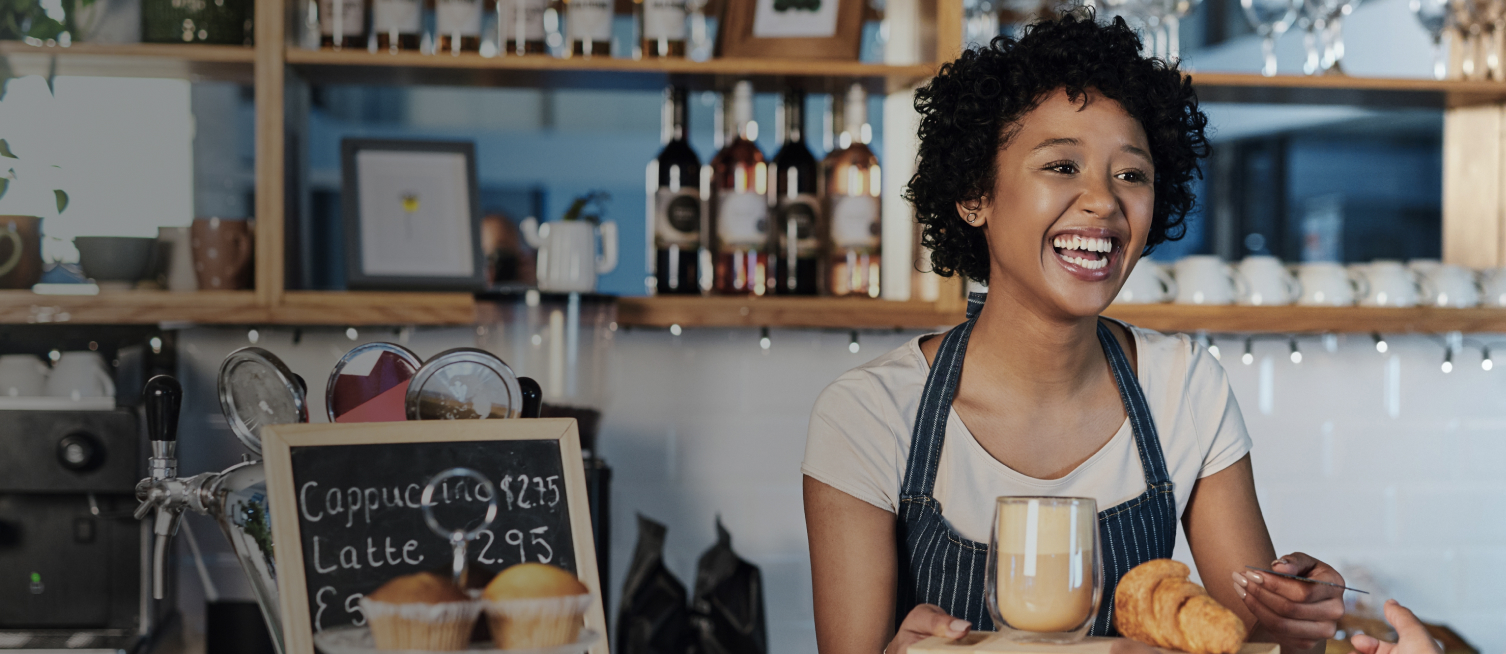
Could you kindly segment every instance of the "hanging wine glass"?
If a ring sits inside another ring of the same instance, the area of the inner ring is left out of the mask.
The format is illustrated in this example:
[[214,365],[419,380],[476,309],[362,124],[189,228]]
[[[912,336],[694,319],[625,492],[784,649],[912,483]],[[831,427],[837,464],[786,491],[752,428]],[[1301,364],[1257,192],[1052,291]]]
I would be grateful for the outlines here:
[[1315,75],[1321,70],[1321,54],[1318,34],[1326,23],[1321,14],[1321,8],[1315,0],[1302,0],[1298,14],[1296,24],[1303,32],[1304,56],[1303,71],[1307,76]]
[[1485,53],[1485,76],[1491,79],[1502,80],[1502,48],[1501,39],[1506,33],[1506,8],[1501,0],[1476,0],[1476,13],[1480,18],[1479,22],[1481,27]]
[[1462,78],[1473,80],[1481,79],[1485,69],[1479,55],[1482,34],[1481,17],[1476,10],[1475,0],[1449,0],[1449,6],[1456,32],[1459,36],[1459,45],[1462,51],[1460,70]]
[[1323,20],[1320,26],[1315,19],[1322,45],[1322,54],[1321,67],[1323,75],[1345,75],[1341,63],[1345,51],[1342,33],[1343,20],[1360,4],[1360,0],[1316,0],[1313,4],[1317,5],[1318,15]]
[[1163,54],[1163,60],[1172,63],[1180,60],[1180,21],[1199,5],[1202,0],[1160,0],[1154,4],[1159,5],[1159,17],[1165,38]]
[[1433,65],[1432,72],[1434,79],[1441,80],[1447,78],[1447,65],[1442,46],[1442,36],[1450,26],[1450,11],[1449,0],[1410,0],[1410,8],[1423,28],[1428,32],[1432,40],[1433,50]]
[[987,46],[1000,31],[998,10],[993,0],[964,0],[963,30],[964,48],[975,46]]
[[[421,499],[421,508],[425,522],[431,531],[448,541],[452,549],[451,573],[453,582],[460,586],[466,563],[468,543],[475,539],[495,521],[499,509],[495,487],[490,480],[480,473],[468,468],[456,467],[442,471],[431,478],[422,490]],[[462,525],[453,528],[444,526],[435,514],[435,509],[439,503],[435,502],[435,491],[443,482],[455,478],[468,479],[475,484],[473,497],[486,503],[486,512],[480,519],[464,518]]]
[[1241,6],[1247,18],[1262,40],[1263,63],[1261,71],[1263,75],[1269,77],[1277,74],[1276,42],[1284,32],[1288,30],[1297,18],[1302,4],[1297,0],[1241,0]]

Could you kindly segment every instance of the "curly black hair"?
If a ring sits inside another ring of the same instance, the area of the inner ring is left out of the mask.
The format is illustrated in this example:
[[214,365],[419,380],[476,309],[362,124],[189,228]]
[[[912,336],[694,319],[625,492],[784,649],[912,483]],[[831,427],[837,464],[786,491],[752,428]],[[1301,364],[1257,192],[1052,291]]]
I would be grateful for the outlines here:
[[915,206],[924,246],[930,248],[934,272],[949,277],[956,273],[986,284],[991,264],[984,235],[962,222],[955,205],[978,200],[992,191],[996,175],[995,153],[1008,142],[1019,119],[1060,88],[1075,102],[1090,90],[1115,101],[1144,127],[1155,166],[1153,218],[1144,253],[1163,242],[1182,238],[1186,214],[1192,209],[1196,198],[1190,187],[1193,175],[1202,176],[1198,161],[1211,153],[1205,133],[1207,123],[1189,79],[1175,65],[1141,55],[1141,39],[1117,16],[1112,23],[1097,23],[1091,11],[1082,9],[1031,24],[1020,38],[997,37],[987,46],[968,49],[955,61],[942,66],[938,74],[915,94],[915,107],[921,115],[917,166],[904,195]]

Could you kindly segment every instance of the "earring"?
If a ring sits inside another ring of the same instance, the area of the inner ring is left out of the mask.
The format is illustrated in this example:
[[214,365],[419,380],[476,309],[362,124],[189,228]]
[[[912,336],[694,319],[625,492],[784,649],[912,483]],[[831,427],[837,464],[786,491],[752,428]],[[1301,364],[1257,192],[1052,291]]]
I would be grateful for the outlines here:
[[964,220],[969,224],[973,224],[976,220],[977,213],[970,212]]

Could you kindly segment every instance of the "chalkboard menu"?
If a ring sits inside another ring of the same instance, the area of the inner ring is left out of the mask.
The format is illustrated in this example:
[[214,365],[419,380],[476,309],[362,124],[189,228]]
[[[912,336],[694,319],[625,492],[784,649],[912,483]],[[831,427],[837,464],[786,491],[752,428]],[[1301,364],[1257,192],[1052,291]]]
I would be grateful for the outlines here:
[[497,517],[468,547],[468,563],[494,572],[523,561],[548,563],[576,573],[598,599],[586,618],[588,627],[605,632],[575,420],[563,419],[521,419],[324,425],[281,425],[267,428],[263,435],[287,653],[312,653],[311,634],[335,627],[364,624],[358,599],[395,577],[425,570],[448,570],[453,556],[449,543],[425,524],[422,496],[425,486],[438,472],[457,467],[471,468],[492,482],[491,489],[467,477],[450,478],[434,488],[431,511],[447,529],[478,527],[492,497],[497,501]]

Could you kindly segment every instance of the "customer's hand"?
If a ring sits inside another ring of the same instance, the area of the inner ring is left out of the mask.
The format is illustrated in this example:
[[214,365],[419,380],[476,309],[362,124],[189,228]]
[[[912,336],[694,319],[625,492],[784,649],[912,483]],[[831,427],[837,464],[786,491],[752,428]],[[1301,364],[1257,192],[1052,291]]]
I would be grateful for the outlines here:
[[[1341,588],[1289,579],[1252,570],[1234,572],[1236,591],[1257,620],[1250,640],[1277,643],[1286,648],[1305,650],[1321,646],[1336,633],[1338,620],[1344,613]],[[1271,566],[1274,571],[1343,585],[1344,578],[1329,565],[1302,553],[1293,553],[1280,558]]]
[[932,636],[954,639],[962,638],[970,632],[972,625],[967,621],[950,616],[941,607],[931,604],[921,604],[912,609],[899,627],[895,636],[884,650],[885,654],[907,654],[909,646]]
[[1361,634],[1351,637],[1351,643],[1360,654],[1442,654],[1441,649],[1422,624],[1411,611],[1393,600],[1385,602],[1384,611],[1386,619],[1397,632],[1398,642],[1394,644],[1381,641],[1369,635]]

